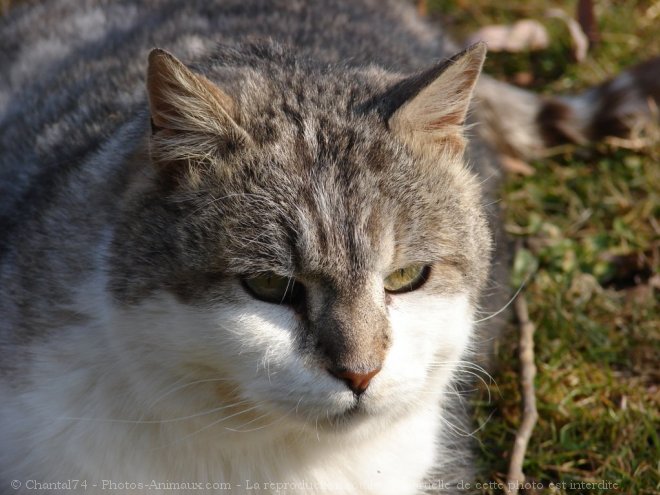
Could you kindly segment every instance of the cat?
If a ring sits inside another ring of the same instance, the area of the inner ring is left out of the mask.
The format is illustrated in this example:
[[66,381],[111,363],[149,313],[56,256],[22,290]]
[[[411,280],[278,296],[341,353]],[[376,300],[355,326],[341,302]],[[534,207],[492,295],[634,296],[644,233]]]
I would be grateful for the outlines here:
[[608,108],[614,123],[643,108],[639,95],[616,105],[640,80],[630,73],[578,97],[545,99],[479,75],[487,51],[483,42],[462,51],[403,2],[367,0],[217,0],[48,0],[17,5],[0,23],[0,394],[0,482],[2,493],[104,493],[111,490],[127,493],[316,493],[397,495],[452,492],[476,474],[461,389],[484,352],[480,344],[496,335],[499,310],[506,305],[507,244],[502,234],[495,199],[501,174],[494,149],[531,157],[557,142],[595,137],[597,109]]

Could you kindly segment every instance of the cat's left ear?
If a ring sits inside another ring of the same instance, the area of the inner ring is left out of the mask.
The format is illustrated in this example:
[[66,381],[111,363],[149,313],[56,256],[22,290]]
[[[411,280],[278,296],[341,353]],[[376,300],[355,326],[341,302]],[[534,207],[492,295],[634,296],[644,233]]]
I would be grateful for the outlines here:
[[152,153],[159,163],[175,163],[185,160],[193,160],[197,157],[206,157],[214,153],[229,149],[233,149],[251,142],[251,138],[236,120],[236,105],[231,97],[201,74],[194,73],[175,57],[164,50],[155,49],[150,52],[147,76],[147,85],[153,133]]
[[398,137],[414,149],[425,153],[441,148],[454,152],[462,152],[465,146],[464,125],[475,84],[481,71],[487,50],[485,43],[481,42],[472,46],[443,63],[423,73],[400,82],[390,91],[390,105],[396,109],[389,112],[388,127]]

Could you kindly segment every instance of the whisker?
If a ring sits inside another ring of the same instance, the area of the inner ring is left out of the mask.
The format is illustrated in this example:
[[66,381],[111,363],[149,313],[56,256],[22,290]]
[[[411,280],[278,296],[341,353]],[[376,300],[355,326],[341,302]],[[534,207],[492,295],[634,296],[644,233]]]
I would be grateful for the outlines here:
[[177,422],[204,416],[229,408],[238,406],[250,402],[248,399],[202,412],[193,414],[188,416],[158,420],[133,420],[123,419],[101,418],[69,417],[64,417],[56,418],[59,420],[82,421],[87,421],[105,423],[136,424],[163,424]]
[[446,424],[454,433],[460,436],[476,438],[474,435],[478,432],[482,430],[490,421],[495,411],[492,411],[483,423],[482,423],[475,429],[469,432],[465,430],[459,426],[453,424],[446,418],[441,415],[439,416],[442,422]]
[[[488,402],[490,403],[492,399],[490,389],[491,385],[495,386],[497,393],[501,395],[499,386],[493,376],[488,373],[484,368],[476,364],[465,361],[449,361],[445,362],[430,363],[430,367],[436,369],[446,367],[453,367],[455,371],[465,373],[474,376],[482,382],[486,388],[488,395]],[[488,378],[489,382],[487,383],[482,376],[475,372],[476,371],[483,374]]]
[[318,428],[318,415],[317,413],[315,420],[315,429],[317,441],[320,442],[320,438]]
[[492,173],[478,183],[479,187],[480,186],[484,184],[498,175],[496,172],[494,172]]
[[285,413],[280,417],[269,423],[252,429],[244,430],[242,428],[262,418],[263,417],[268,416],[269,413],[266,413],[242,425],[236,429],[225,427],[225,429],[234,432],[241,433],[245,433],[257,431],[273,425],[278,423],[284,420],[295,408],[291,408],[290,410]]
[[526,277],[514,294],[510,299],[501,309],[490,315],[484,318],[478,320],[472,321],[473,324],[477,324],[487,320],[496,316],[500,314],[508,308],[513,302],[523,289],[531,278],[532,274],[530,272]]
[[150,409],[159,402],[166,397],[178,391],[191,386],[203,383],[207,383],[219,381],[232,381],[231,379],[223,378],[211,378],[209,379],[204,379],[198,380],[174,387],[167,392],[163,394],[151,403],[148,409]]
[[450,360],[446,361],[432,361],[431,364],[433,365],[452,364],[456,364],[474,369],[483,373],[490,377],[490,376],[486,369],[476,363],[470,361],[462,360]]
[[444,362],[432,362],[428,365],[431,367],[439,367],[446,366],[444,367],[454,366],[458,369],[469,369],[480,373],[484,375],[493,383],[497,382],[490,373],[478,364],[465,361],[446,361]]
[[[261,429],[261,427],[251,430],[242,430],[244,427],[254,423],[258,421],[263,418],[267,417],[271,414],[269,413],[264,413],[260,415],[245,423],[244,423],[236,428],[224,427],[224,429],[228,431],[240,433],[243,432],[255,431],[259,429]],[[282,418],[278,418],[279,421]]]
[[163,448],[183,442],[191,437],[200,433],[221,423],[222,422],[232,418],[246,413],[259,407],[258,404],[251,407],[225,417],[219,419],[195,431],[169,443],[156,448],[153,450],[157,450]]
[[490,403],[491,398],[489,385],[482,377],[475,373],[471,371],[465,370],[459,370],[463,373],[465,373],[471,375],[475,377],[483,383],[486,388],[488,392],[488,399]]
[[439,419],[446,425],[456,434],[460,436],[471,436],[468,432],[464,430],[460,427],[453,424],[448,420],[441,415],[439,415]]

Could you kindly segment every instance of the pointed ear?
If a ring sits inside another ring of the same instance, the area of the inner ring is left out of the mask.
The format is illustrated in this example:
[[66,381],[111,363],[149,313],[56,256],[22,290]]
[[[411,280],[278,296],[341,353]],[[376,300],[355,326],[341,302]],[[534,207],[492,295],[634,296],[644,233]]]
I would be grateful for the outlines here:
[[486,55],[486,45],[482,42],[470,47],[442,64],[399,84],[394,93],[398,106],[388,119],[388,125],[391,131],[414,149],[424,152],[439,146],[449,146],[452,152],[462,152],[465,146],[465,140],[463,136],[464,125],[473,90],[481,70]]
[[153,134],[152,141],[152,155],[159,161],[176,162],[185,158],[193,160],[197,157],[206,157],[212,153],[234,148],[252,141],[246,131],[234,120],[236,112],[234,100],[204,76],[194,73],[172,55],[162,49],[153,49],[149,55],[147,78],[147,89],[151,114]]

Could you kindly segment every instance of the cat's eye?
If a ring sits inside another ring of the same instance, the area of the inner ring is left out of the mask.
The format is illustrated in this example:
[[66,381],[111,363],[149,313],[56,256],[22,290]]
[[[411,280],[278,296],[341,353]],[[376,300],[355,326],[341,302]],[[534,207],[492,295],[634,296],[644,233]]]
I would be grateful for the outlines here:
[[252,295],[258,299],[268,302],[280,304],[297,304],[301,302],[304,293],[304,289],[301,283],[292,278],[280,276],[270,272],[243,279],[244,284]]
[[387,276],[384,281],[384,287],[387,292],[396,294],[413,291],[421,287],[426,281],[430,273],[430,266],[422,264],[413,264],[394,271]]

